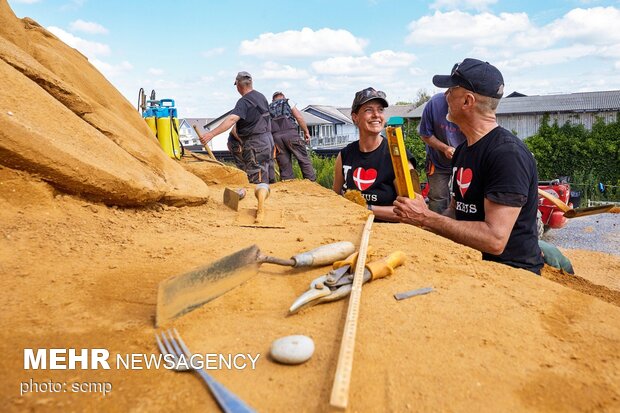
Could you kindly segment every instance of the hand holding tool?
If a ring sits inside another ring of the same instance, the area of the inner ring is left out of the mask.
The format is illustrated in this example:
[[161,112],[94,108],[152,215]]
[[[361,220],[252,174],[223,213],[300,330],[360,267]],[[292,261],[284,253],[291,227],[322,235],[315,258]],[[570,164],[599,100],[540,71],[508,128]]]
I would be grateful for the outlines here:
[[[319,277],[313,280],[310,285],[310,289],[301,295],[292,305],[289,310],[290,315],[296,313],[303,308],[309,307],[313,305],[328,302],[335,301],[345,297],[350,294],[352,288],[353,272],[357,259],[358,253],[356,252],[342,261],[333,262],[334,269],[327,274]],[[368,263],[365,267],[363,277],[363,283],[388,276],[393,274],[395,268],[403,264],[405,260],[405,254],[401,251],[395,251],[386,258]]]

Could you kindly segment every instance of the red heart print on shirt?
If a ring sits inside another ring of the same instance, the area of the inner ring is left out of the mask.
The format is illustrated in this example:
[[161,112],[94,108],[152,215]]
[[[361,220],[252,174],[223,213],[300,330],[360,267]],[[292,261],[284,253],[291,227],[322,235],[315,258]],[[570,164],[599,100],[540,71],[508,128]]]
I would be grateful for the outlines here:
[[357,188],[361,191],[368,189],[375,181],[377,177],[377,170],[373,168],[367,169],[367,170],[361,167],[359,167],[354,170],[353,175],[353,180]]
[[468,168],[464,169],[465,168],[459,168],[457,172],[457,182],[462,197],[464,197],[469,187],[472,180],[473,174],[472,170]]

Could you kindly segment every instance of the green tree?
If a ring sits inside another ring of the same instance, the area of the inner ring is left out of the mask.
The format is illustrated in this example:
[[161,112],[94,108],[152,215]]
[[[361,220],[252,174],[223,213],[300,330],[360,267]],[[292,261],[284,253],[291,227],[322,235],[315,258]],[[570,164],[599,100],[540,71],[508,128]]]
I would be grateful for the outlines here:
[[[316,182],[325,188],[332,189],[333,184],[335,157],[331,158],[327,157],[319,157],[313,151],[310,155],[313,166],[317,177]],[[296,160],[293,162],[293,169],[295,177],[299,179],[303,177],[301,170]]]
[[[620,199],[620,191],[618,187],[620,180],[620,123],[619,119],[606,125],[602,118],[597,119],[590,132],[582,125],[574,125],[568,122],[562,126],[549,123],[549,115],[544,115],[538,133],[524,141],[537,159],[539,179],[544,180],[552,179],[562,176],[568,176],[572,178],[572,187],[581,191],[586,198],[614,200]],[[603,183],[607,189],[605,194],[601,194],[597,189],[599,183]]]
[[418,107],[422,104],[428,101],[431,97],[426,90],[427,89],[419,89],[416,95],[416,98],[414,102],[414,107]]
[[408,120],[405,124],[403,128],[404,141],[406,149],[411,152],[416,160],[416,169],[420,175],[421,182],[426,180],[425,168],[424,168],[426,156],[425,144],[420,137],[418,131],[418,127],[419,121]]

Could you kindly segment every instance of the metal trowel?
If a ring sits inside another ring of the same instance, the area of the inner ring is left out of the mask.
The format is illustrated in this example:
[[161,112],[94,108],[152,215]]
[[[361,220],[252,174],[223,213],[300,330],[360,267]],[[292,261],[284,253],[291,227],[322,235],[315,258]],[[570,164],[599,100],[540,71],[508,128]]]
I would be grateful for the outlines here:
[[242,188],[237,190],[233,190],[225,187],[223,195],[223,203],[227,206],[237,212],[239,208],[239,201],[243,199],[246,194],[246,190]]
[[286,266],[297,267],[311,267],[327,265],[347,257],[355,251],[355,246],[350,242],[344,241],[325,245],[309,251],[295,255],[289,259],[283,259],[267,256],[261,253],[258,247],[254,245],[236,252],[210,264],[186,273],[168,278],[159,284],[157,304],[156,326],[160,326],[166,322],[189,312],[216,298],[246,281],[258,273],[258,269],[262,263],[269,263]]

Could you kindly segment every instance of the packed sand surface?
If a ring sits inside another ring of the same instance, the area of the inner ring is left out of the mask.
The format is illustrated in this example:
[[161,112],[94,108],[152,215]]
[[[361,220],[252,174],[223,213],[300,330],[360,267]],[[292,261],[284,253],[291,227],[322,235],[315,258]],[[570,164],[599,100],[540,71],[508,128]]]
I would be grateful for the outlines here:
[[[369,211],[308,180],[272,184],[264,220],[275,228],[240,226],[240,217],[257,209],[253,188],[240,171],[191,158],[178,162],[166,158],[137,121],[124,112],[135,111],[127,102],[107,101],[113,89],[92,67],[88,73],[65,73],[57,80],[95,109],[81,111],[56,96],[37,101],[37,116],[51,124],[60,109],[75,126],[70,132],[60,127],[47,131],[44,139],[66,149],[58,158],[44,157],[25,141],[43,137],[29,111],[11,109],[3,98],[0,107],[0,270],[3,277],[0,354],[0,407],[1,411],[218,411],[213,397],[196,374],[151,368],[129,370],[115,363],[117,354],[157,355],[155,320],[158,284],[167,277],[188,272],[255,243],[264,254],[284,258],[335,241],[351,241],[358,246]],[[545,266],[542,276],[481,260],[479,252],[409,225],[374,223],[371,231],[369,261],[401,249],[407,260],[391,277],[364,284],[358,322],[348,412],[465,411],[620,412],[620,257],[577,250],[563,250],[572,261],[576,277]],[[263,263],[257,275],[222,296],[164,326],[176,328],[195,354],[260,354],[254,368],[208,370],[211,375],[256,410],[264,412],[327,412],[349,300],[314,306],[289,317],[288,308],[312,281],[330,268],[294,269]],[[50,47],[69,67],[89,65],[86,59],[31,21],[15,19],[4,0],[0,0],[0,77],[3,91],[16,105],[27,90],[60,83],[34,82],[26,73],[39,66],[20,54],[26,47],[40,61]],[[111,369],[24,370],[24,348],[108,349]],[[300,333],[313,338],[316,350],[309,362],[296,366],[281,365],[268,358],[270,344],[279,337]],[[224,187],[248,189],[237,213],[221,204]],[[63,390],[20,393],[25,383],[61,383]],[[433,293],[396,302],[394,293],[433,286]],[[87,75],[100,82],[98,94],[87,94],[80,89]],[[112,388],[104,397],[95,385],[82,392],[73,391],[73,385],[105,383]],[[28,29],[28,43],[15,40]],[[115,135],[112,130],[125,131],[130,123],[132,133]],[[67,153],[70,141],[79,153]]]

